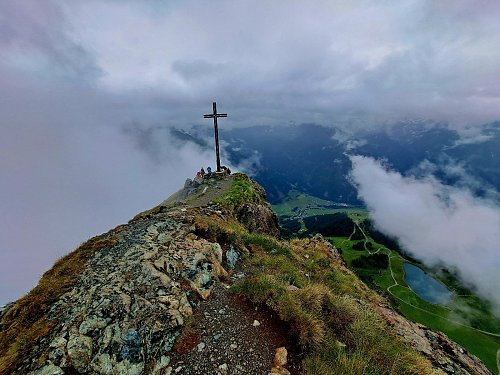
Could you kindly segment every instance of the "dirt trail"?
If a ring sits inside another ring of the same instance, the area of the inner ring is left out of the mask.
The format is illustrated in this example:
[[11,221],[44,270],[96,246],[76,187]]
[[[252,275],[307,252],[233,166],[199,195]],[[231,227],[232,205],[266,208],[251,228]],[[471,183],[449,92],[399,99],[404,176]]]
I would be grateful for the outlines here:
[[299,366],[297,362],[297,354],[291,346],[283,327],[278,321],[267,309],[259,308],[247,301],[237,297],[228,292],[224,284],[218,284],[210,298],[206,301],[201,301],[195,309],[194,322],[189,335],[174,348],[176,352],[172,357],[171,367],[180,374],[192,375],[217,374],[265,375],[269,373],[272,366],[276,348],[285,346],[289,352],[288,357],[293,362],[286,365],[291,374],[299,374]]
[[[199,300],[193,309],[194,315],[188,327],[179,339],[172,353],[170,365],[173,369],[172,374],[200,375],[216,374],[267,375],[271,369],[276,349],[284,346],[288,351],[289,364],[286,366],[292,375],[300,374],[300,358],[296,346],[287,333],[282,323],[266,307],[257,307],[249,301],[238,297],[228,291],[229,285],[238,278],[233,276],[230,280],[226,280],[229,284],[218,282],[208,300]],[[182,203],[185,208],[205,206],[216,198],[223,196],[230,188],[234,180],[234,174],[220,179],[208,179],[194,189],[188,186],[171,196],[164,204]],[[244,278],[244,272],[235,274]]]

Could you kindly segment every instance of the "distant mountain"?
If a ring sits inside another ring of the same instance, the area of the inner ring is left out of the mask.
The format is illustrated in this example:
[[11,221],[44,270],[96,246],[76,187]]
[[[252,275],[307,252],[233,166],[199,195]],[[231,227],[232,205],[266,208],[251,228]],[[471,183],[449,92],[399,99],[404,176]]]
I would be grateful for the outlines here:
[[208,145],[206,139],[189,133],[184,130],[174,129],[176,128],[170,128],[169,130],[170,136],[177,140],[181,142],[189,142],[197,144],[199,146],[204,147],[208,147]]
[[311,124],[305,124],[300,126],[288,127],[255,127],[244,129],[234,129],[223,134],[229,145],[226,149],[231,162],[235,164],[241,163],[241,157],[256,151],[260,159],[260,164],[256,167],[255,179],[264,186],[272,203],[276,203],[286,196],[290,190],[297,189],[328,200],[360,204],[356,197],[356,192],[346,178],[351,168],[350,160],[345,154],[345,146],[333,138],[336,130]]
[[455,160],[462,161],[471,175],[476,176],[481,180],[496,188],[497,191],[500,191],[500,121],[496,123],[486,126],[478,137],[481,142],[459,143],[452,147],[445,150],[445,153]]
[[374,131],[367,133],[357,135],[362,137],[364,144],[353,149],[351,153],[374,157],[378,159],[387,159],[394,169],[402,173],[414,168],[424,160],[435,161],[446,147],[451,147],[459,138],[458,133],[441,125],[433,126],[429,128],[424,124],[407,123],[400,123],[392,126],[385,131]]
[[[462,176],[450,173],[451,168],[446,167],[459,165],[465,173],[476,181],[476,193],[481,195],[491,188],[500,191],[500,121],[483,127],[481,132],[466,138],[442,124],[410,121],[398,123],[386,128],[367,131],[360,131],[347,135],[341,129],[310,124],[287,126],[258,126],[245,128],[221,129],[221,138],[224,143],[224,151],[223,158],[252,174],[255,179],[266,189],[269,201],[274,204],[280,202],[293,188],[323,199],[355,205],[360,205],[355,187],[350,183],[348,176],[352,166],[348,154],[357,154],[386,160],[389,165],[400,173],[421,173],[421,166],[424,161],[430,161],[434,167],[433,174],[447,184],[461,183]],[[207,145],[206,140],[212,135],[205,129],[203,133],[189,132],[171,132],[171,134],[186,142],[194,142],[200,145]]]

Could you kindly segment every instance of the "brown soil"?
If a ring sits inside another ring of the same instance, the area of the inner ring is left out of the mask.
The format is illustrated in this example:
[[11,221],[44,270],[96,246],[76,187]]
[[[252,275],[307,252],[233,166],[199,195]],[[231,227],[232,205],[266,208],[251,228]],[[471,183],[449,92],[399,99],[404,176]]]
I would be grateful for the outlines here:
[[[208,301],[201,301],[195,309],[193,325],[186,336],[192,349],[186,353],[184,344],[182,353],[173,353],[171,365],[180,374],[242,374],[255,375],[268,374],[271,370],[276,348],[284,346],[288,351],[288,361],[287,368],[291,374],[297,375],[301,373],[299,349],[287,334],[286,329],[270,311],[264,307],[257,307],[248,301],[234,295],[228,292],[225,285],[218,283]],[[219,366],[227,364],[227,371],[220,370]],[[200,338],[198,343],[191,342],[194,337]],[[253,326],[254,320],[258,321],[261,325]]]
[[[280,347],[286,347],[288,354],[288,363],[286,367],[292,375],[301,374],[301,359],[300,350],[295,340],[288,335],[287,328],[284,323],[280,322],[273,312],[264,306],[257,306],[247,300],[230,293],[227,284],[217,283],[210,297],[207,301],[199,300],[194,310],[194,316],[181,334],[171,355],[171,365],[175,374],[198,375],[218,374],[229,375],[235,374],[242,375],[267,375],[271,370],[276,349]],[[233,181],[233,175],[220,180],[207,181],[199,187],[197,192],[186,199],[185,207],[199,207],[206,206],[209,202],[225,193],[230,187]],[[256,319],[260,325],[253,326]],[[175,200],[174,196],[170,203]]]

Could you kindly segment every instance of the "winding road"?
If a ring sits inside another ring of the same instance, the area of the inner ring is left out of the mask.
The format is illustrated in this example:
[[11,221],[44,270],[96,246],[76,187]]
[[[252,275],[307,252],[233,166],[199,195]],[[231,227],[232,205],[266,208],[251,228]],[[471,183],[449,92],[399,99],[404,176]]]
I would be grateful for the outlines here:
[[[394,284],[390,286],[386,289],[393,297],[409,306],[418,310],[429,314],[445,320],[457,325],[482,333],[488,335],[500,338],[500,334],[495,333],[482,330],[462,323],[442,316],[422,308],[414,305],[406,301],[394,294],[391,290],[393,287],[400,286],[408,289],[413,290],[407,286],[399,284],[395,278],[394,273],[392,268],[392,264],[391,259],[397,257],[397,255],[393,255],[393,251],[387,248],[380,247],[375,251],[371,251],[367,248],[366,243],[368,242],[368,238],[366,234],[356,221],[353,233],[349,236],[349,240],[357,229],[362,233],[365,239],[364,245],[365,249],[370,255],[375,254],[382,250],[387,250],[386,256],[387,255],[389,259],[389,268],[392,280],[394,281]],[[500,365],[500,349],[499,349],[497,353],[497,365]],[[499,374],[500,372],[500,366],[499,367]],[[342,243],[346,242],[344,240]]]

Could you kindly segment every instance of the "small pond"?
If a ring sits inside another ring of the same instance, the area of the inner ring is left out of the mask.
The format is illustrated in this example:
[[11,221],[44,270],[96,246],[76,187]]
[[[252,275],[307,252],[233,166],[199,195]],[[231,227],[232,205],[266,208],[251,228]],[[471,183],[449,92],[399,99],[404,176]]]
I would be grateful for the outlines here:
[[409,263],[404,263],[405,279],[406,282],[417,295],[426,301],[436,304],[446,304],[450,302],[453,296],[453,292],[448,289],[445,285],[428,275],[421,269]]

